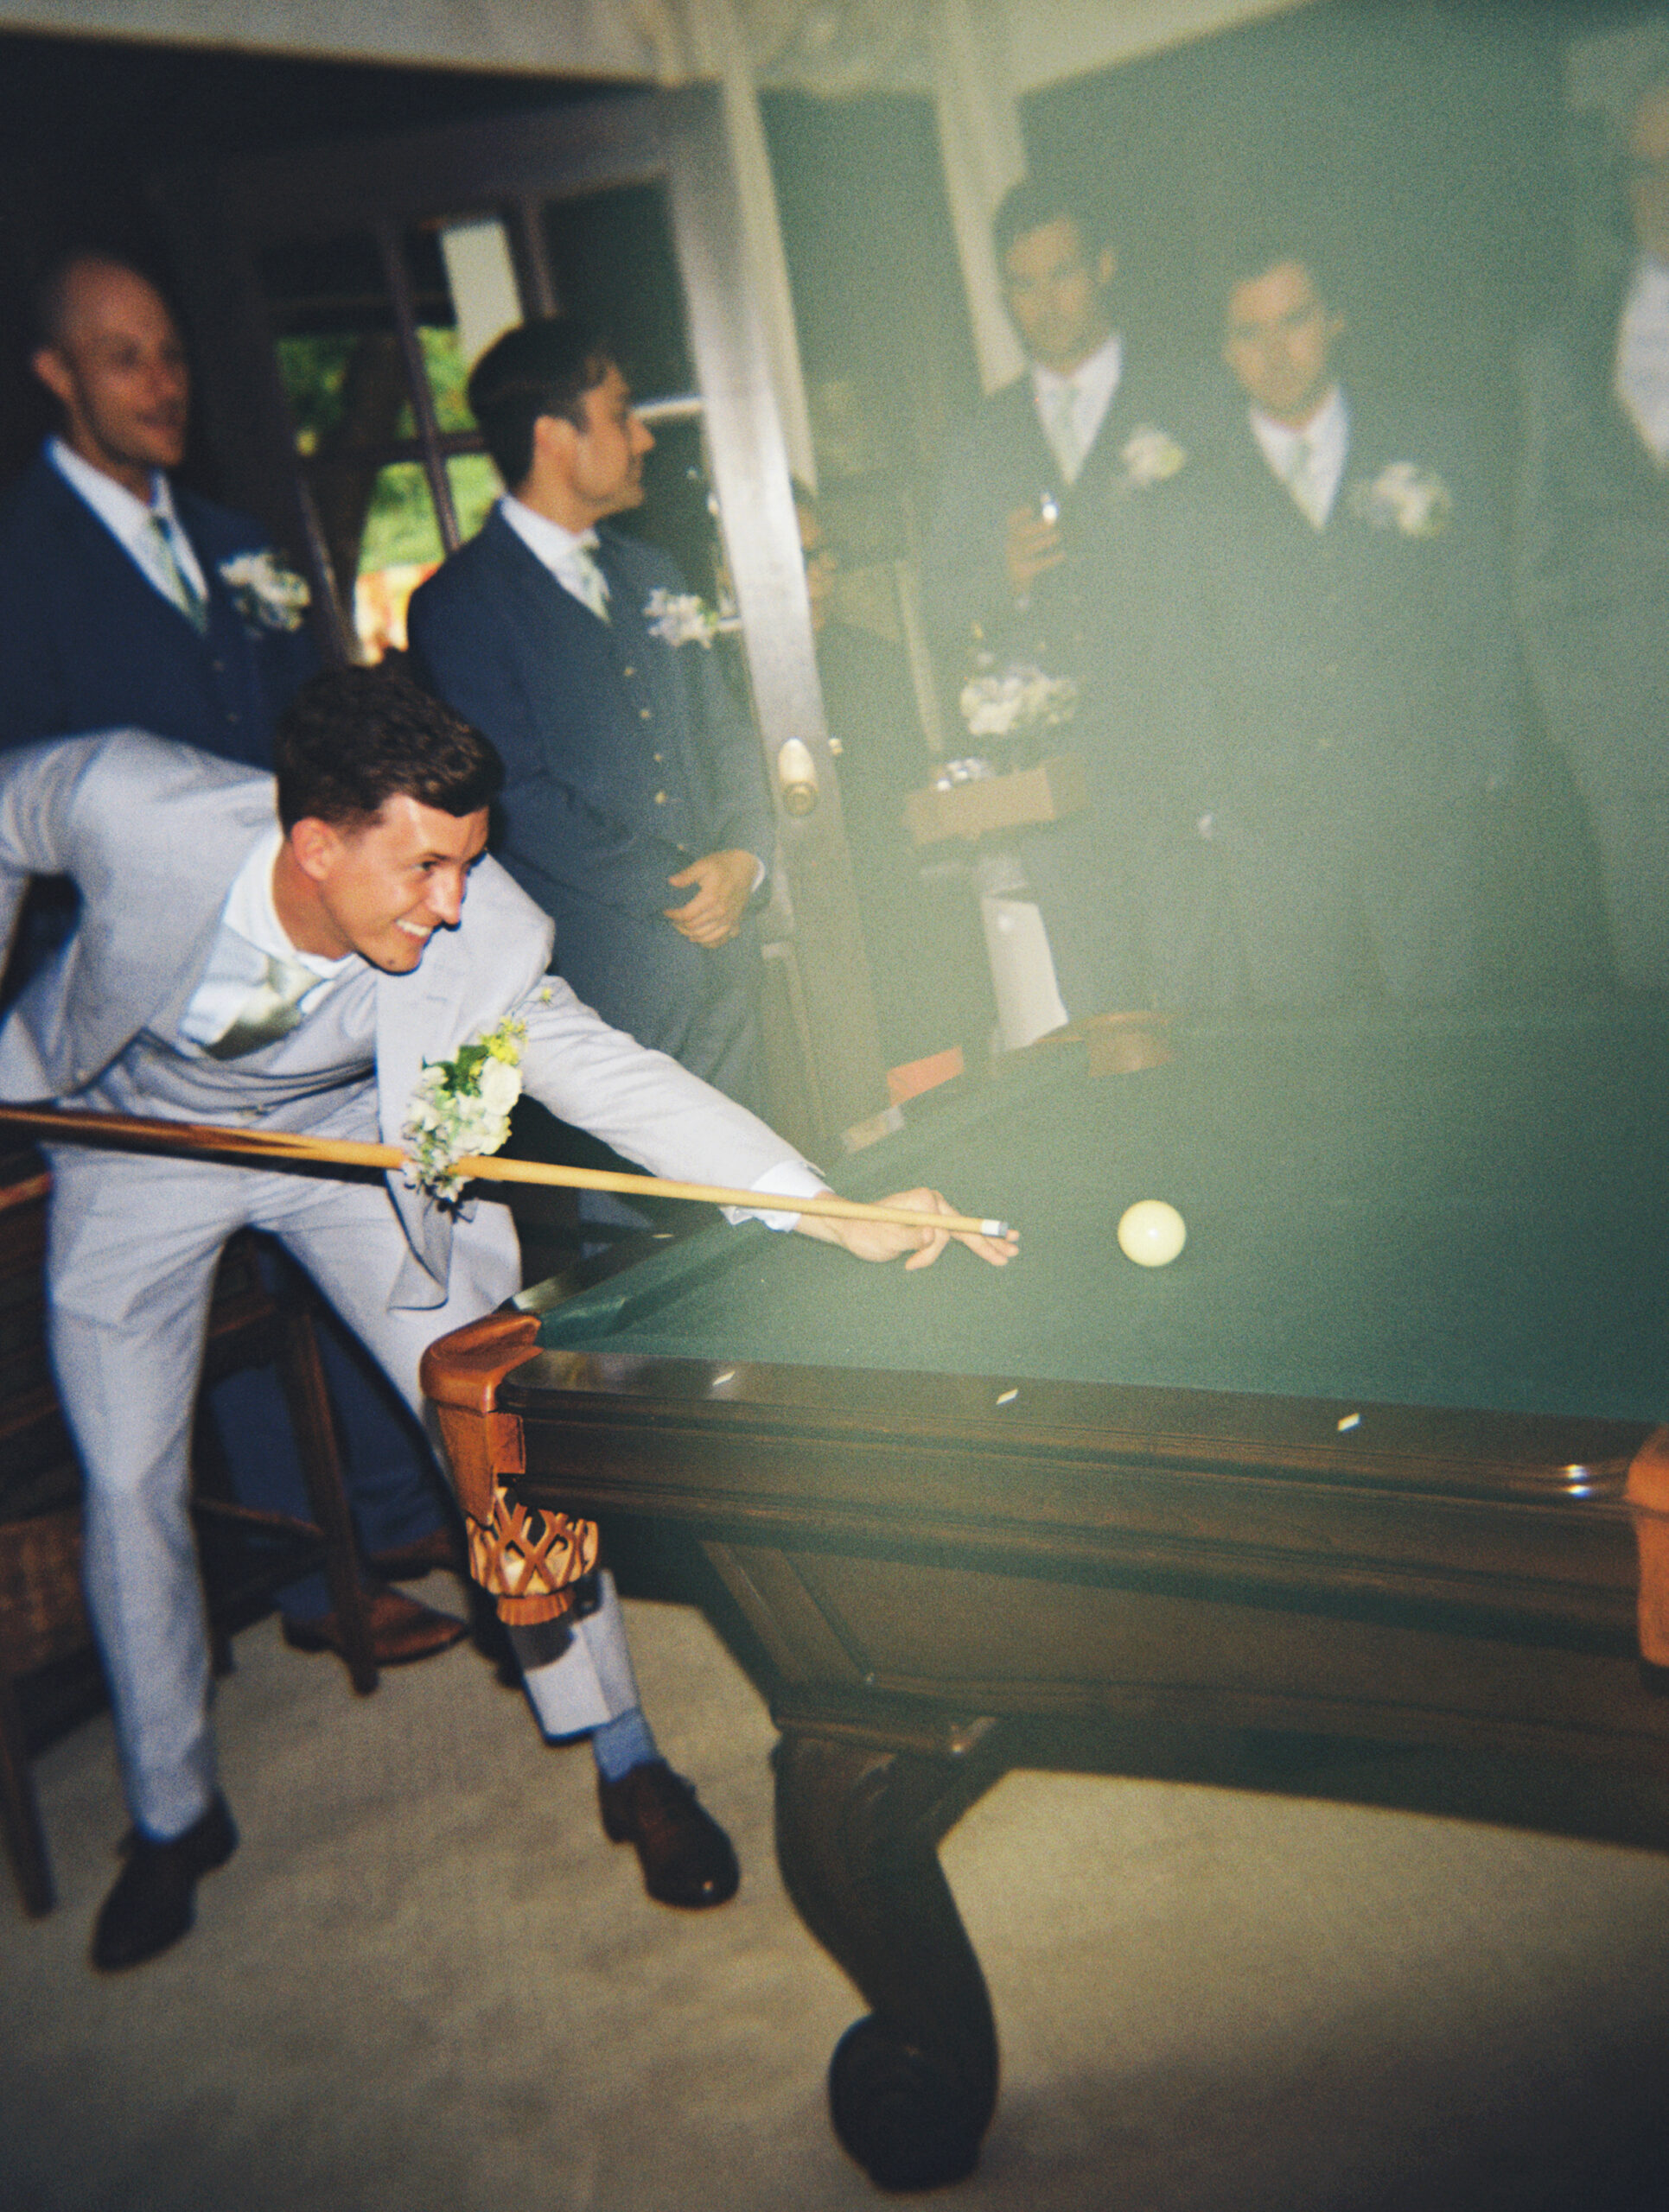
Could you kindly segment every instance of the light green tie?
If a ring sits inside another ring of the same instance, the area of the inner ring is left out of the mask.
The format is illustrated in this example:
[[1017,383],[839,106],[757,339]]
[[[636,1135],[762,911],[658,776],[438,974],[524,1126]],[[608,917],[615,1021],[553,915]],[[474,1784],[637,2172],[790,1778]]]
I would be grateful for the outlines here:
[[1285,480],[1289,493],[1305,518],[1318,532],[1324,527],[1327,518],[1322,490],[1315,474],[1315,450],[1309,438],[1300,435],[1294,442]]
[[165,517],[153,509],[149,518],[150,531],[168,595],[201,635],[206,634],[207,627],[207,607],[206,600],[181,561],[175,542],[174,529]]
[[570,559],[578,588],[577,594],[593,613],[606,623],[610,620],[608,610],[609,593],[607,581],[595,556],[594,542],[589,543],[583,538],[577,541],[571,548]]
[[285,1036],[301,1024],[300,1001],[323,980],[315,971],[298,963],[267,954],[265,976],[252,989],[231,1025],[218,1040],[205,1048],[211,1057],[222,1060],[242,1057]]
[[1082,465],[1085,449],[1078,431],[1076,418],[1078,391],[1075,384],[1068,383],[1050,393],[1048,397],[1047,434],[1068,486],[1075,481]]

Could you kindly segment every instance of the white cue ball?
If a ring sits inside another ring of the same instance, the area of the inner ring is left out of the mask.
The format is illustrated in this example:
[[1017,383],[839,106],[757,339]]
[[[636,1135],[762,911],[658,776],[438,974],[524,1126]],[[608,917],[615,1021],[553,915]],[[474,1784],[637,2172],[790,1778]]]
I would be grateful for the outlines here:
[[1164,1201],[1148,1199],[1131,1205],[1121,1217],[1117,1228],[1118,1243],[1127,1257],[1139,1266],[1156,1268],[1169,1264],[1177,1257],[1185,1244],[1188,1231],[1182,1216],[1175,1208]]

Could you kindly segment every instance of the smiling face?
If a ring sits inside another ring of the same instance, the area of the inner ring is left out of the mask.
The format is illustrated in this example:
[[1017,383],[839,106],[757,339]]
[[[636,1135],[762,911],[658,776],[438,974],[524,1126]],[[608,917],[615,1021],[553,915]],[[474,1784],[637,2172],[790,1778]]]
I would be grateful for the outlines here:
[[1066,375],[1104,344],[1112,332],[1107,293],[1117,265],[1110,249],[1090,257],[1073,220],[1063,216],[1022,232],[1006,251],[1002,262],[1006,305],[1033,360]]
[[182,341],[166,303],[154,287],[135,272],[111,263],[90,260],[75,264],[63,284],[54,341],[35,353],[32,366],[64,409],[66,441],[81,457],[149,502],[152,471],[174,469],[184,457],[190,385]]
[[416,969],[435,929],[458,925],[470,870],[486,848],[488,810],[458,817],[426,806],[405,794],[390,798],[372,821],[348,828],[306,817],[293,825],[281,850],[273,880],[275,907],[296,950],[332,959],[356,953],[372,965],[395,975]]
[[1309,422],[1326,398],[1333,383],[1332,357],[1345,327],[1343,318],[1324,303],[1306,266],[1296,260],[1286,260],[1235,286],[1229,296],[1222,358],[1253,404],[1273,420],[1298,429]]

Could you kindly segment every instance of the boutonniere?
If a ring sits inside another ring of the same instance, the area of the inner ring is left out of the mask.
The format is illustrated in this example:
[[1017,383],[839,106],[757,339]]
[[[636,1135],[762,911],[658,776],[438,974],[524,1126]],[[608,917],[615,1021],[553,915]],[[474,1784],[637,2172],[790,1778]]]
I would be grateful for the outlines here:
[[1453,495],[1440,475],[1406,461],[1387,464],[1371,482],[1355,484],[1348,499],[1353,515],[1373,528],[1395,530],[1406,538],[1430,539],[1441,536],[1449,526],[1454,510]]
[[412,1095],[401,1136],[407,1154],[403,1171],[408,1186],[423,1189],[437,1199],[455,1204],[468,1179],[455,1173],[455,1162],[468,1155],[489,1155],[500,1150],[508,1136],[510,1114],[523,1088],[520,1062],[527,1030],[525,1019],[508,1014],[494,1029],[466,1043],[451,1058],[425,1063]]
[[977,675],[964,684],[959,696],[959,710],[971,738],[1010,738],[1033,730],[1063,724],[1072,718],[1078,699],[1077,685],[1069,678],[1050,677],[1028,663]]
[[311,594],[307,582],[268,550],[241,555],[218,563],[220,575],[230,591],[242,621],[252,631],[293,632],[299,628]]
[[740,626],[733,601],[722,595],[717,607],[710,607],[696,594],[674,594],[658,587],[647,601],[642,613],[651,633],[674,649],[693,641],[707,650],[717,635],[735,631]]
[[1137,425],[1120,450],[1119,457],[1124,466],[1124,487],[1133,491],[1168,480],[1179,474],[1188,463],[1188,451],[1163,429],[1149,424]]

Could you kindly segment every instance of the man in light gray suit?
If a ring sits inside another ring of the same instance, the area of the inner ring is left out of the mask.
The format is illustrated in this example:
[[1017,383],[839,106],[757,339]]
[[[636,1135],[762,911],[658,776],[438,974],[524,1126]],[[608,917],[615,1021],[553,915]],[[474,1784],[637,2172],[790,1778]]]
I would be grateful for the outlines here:
[[[134,731],[71,740],[11,755],[0,769],[0,942],[9,934],[32,874],[67,874],[81,891],[84,919],[73,941],[25,990],[0,1034],[0,1097],[343,1138],[398,1140],[421,1068],[515,1015],[526,1023],[523,1078],[540,1102],[651,1169],[793,1199],[821,1188],[815,1173],[763,1124],[677,1065],[608,1027],[558,981],[546,982],[551,924],[483,851],[500,766],[487,741],[413,684],[376,670],[343,670],[306,686],[279,727],[277,781]],[[390,1177],[384,1185],[54,1146],[48,1284],[52,1357],[86,1477],[86,1587],[108,1675],[134,1837],[94,1933],[94,1964],[129,1967],[167,1947],[190,1927],[198,1878],[231,1856],[237,1836],[214,1777],[205,1633],[188,1514],[188,1439],[214,1266],[227,1236],[250,1224],[283,1242],[419,1411],[419,1357],[434,1337],[493,1309],[519,1286],[519,1255],[507,1210],[487,1202],[454,1210]],[[606,1832],[636,1844],[650,1894],[683,1906],[723,1903],[738,1880],[729,1840],[659,1757],[639,1702],[616,1599],[604,1575],[591,1613],[512,1634],[536,1713],[548,1735],[593,1734]],[[762,1217],[872,1258],[931,1264],[946,1235],[823,1221],[761,1207]],[[972,1239],[982,1256],[1000,1263],[1013,1246]]]

